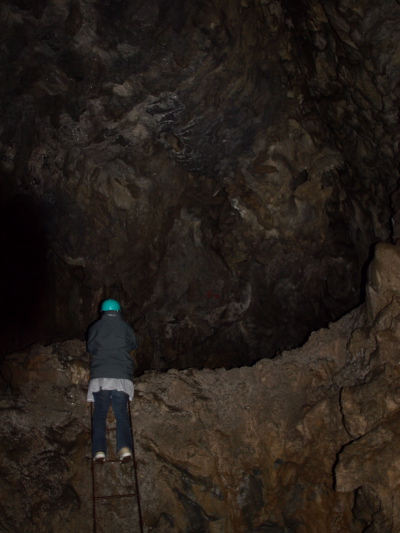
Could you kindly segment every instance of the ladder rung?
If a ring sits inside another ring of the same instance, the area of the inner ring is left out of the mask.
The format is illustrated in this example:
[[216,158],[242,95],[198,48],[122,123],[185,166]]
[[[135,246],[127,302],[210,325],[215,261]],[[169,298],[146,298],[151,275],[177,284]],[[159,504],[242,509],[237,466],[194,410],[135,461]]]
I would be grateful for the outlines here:
[[135,493],[129,493],[131,494],[113,495],[96,496],[93,498],[98,499],[105,499],[120,498],[137,496],[137,494]]
[[93,461],[93,466],[102,465],[106,463],[118,463],[127,465],[132,464],[136,469],[137,465],[136,461],[132,460],[124,462],[121,462],[120,459],[105,459],[105,460],[101,462],[99,461],[97,462]]

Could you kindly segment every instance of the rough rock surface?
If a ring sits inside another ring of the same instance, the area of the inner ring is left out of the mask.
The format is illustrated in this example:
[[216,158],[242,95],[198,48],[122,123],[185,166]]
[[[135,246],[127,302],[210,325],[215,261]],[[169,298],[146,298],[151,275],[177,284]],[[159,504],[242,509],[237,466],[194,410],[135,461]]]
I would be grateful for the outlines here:
[[399,3],[391,0],[376,3],[365,0],[275,0],[183,1],[3,0],[0,6],[0,97],[1,247],[4,251],[0,279],[3,301],[0,320],[1,352],[18,349],[30,343],[82,337],[102,297],[118,297],[141,337],[140,369],[236,366],[299,345],[309,333],[359,305],[362,272],[371,244],[391,238],[390,217],[398,212],[390,199],[396,197],[399,131]]
[[[284,352],[274,359],[263,359],[253,366],[232,369],[149,372],[137,379],[132,413],[145,533],[246,533],[255,532],[282,533],[395,533],[399,531],[400,463],[398,457],[400,433],[400,247],[380,243],[371,264],[365,304],[328,327],[315,332],[301,349]],[[87,358],[83,342],[76,340],[45,347],[40,346],[7,356],[1,365],[2,385],[0,420],[0,531],[7,533],[83,533],[92,531],[90,447],[90,413],[84,399],[87,386]],[[107,513],[113,522],[104,531],[133,531],[125,506]],[[128,471],[105,464],[106,487],[113,482],[129,490]]]

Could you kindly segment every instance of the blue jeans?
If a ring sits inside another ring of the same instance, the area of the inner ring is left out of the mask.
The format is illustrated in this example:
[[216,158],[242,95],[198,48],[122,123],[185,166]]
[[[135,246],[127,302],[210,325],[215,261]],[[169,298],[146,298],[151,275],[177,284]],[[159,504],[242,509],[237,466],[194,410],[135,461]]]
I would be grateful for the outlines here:
[[107,455],[106,421],[109,408],[111,403],[116,421],[116,436],[117,452],[124,447],[128,447],[132,452],[133,446],[128,407],[129,396],[124,392],[113,390],[101,390],[93,393],[94,401],[94,411],[92,421],[92,451],[93,457],[97,452],[102,451]]

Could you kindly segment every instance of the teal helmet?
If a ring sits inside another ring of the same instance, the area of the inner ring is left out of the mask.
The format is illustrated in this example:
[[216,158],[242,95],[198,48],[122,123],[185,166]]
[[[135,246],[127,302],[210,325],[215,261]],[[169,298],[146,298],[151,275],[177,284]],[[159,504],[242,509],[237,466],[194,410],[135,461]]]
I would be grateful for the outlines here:
[[121,311],[121,307],[118,301],[117,301],[113,299],[108,299],[104,301],[103,301],[101,305],[101,310],[102,312],[111,311],[115,311],[119,312]]

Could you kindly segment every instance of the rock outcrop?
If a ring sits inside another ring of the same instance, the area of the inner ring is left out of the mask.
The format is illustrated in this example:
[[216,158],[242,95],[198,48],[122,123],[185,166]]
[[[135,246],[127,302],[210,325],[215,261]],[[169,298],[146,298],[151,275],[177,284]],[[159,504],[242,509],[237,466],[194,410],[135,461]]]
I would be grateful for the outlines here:
[[[333,324],[312,334],[305,346],[279,354],[275,359],[263,359],[253,366],[233,369],[173,370],[164,373],[148,372],[137,379],[132,413],[145,533],[248,533],[252,532],[285,533],[363,533],[395,533],[399,531],[400,463],[398,457],[400,429],[400,247],[380,243],[370,266],[365,304]],[[39,346],[7,356],[1,365],[2,387],[0,419],[0,530],[5,533],[83,533],[92,531],[90,432],[90,411],[85,401],[88,363],[84,343],[74,340],[46,347]],[[131,531],[133,526],[125,505],[107,512],[109,531]],[[104,465],[102,487],[115,483],[129,490],[126,466]]]
[[302,344],[311,331],[328,324],[361,303],[362,272],[372,244],[392,238],[390,219],[398,210],[391,200],[395,198],[398,178],[399,106],[399,62],[398,33],[400,6],[393,0],[381,0],[378,5],[365,0],[210,1],[205,5],[188,0],[120,1],[74,0],[2,0],[0,8],[1,47],[0,132],[0,245],[2,249],[0,338],[2,353],[14,351],[34,342],[52,342],[83,337],[102,297],[118,297],[141,338],[140,369],[236,367]]

